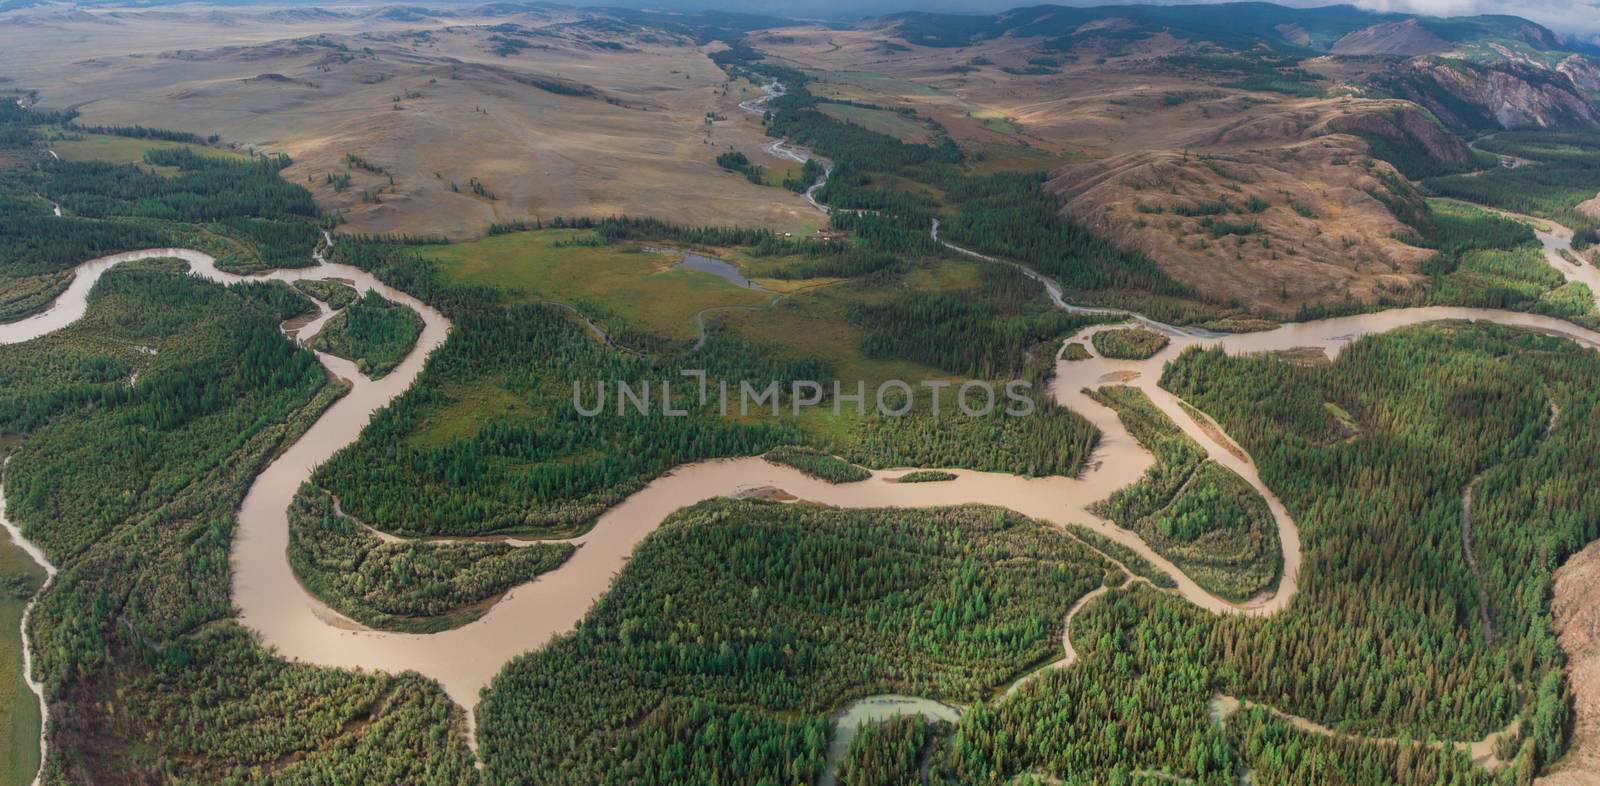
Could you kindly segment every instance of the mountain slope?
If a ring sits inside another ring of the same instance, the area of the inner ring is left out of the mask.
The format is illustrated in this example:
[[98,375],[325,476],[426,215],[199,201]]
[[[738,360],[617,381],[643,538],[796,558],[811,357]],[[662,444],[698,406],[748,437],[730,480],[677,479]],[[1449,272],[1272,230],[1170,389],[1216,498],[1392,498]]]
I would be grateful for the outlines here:
[[1085,26],[1117,20],[1124,34],[1149,36],[1164,32],[1190,41],[1206,41],[1223,46],[1254,45],[1332,53],[1406,55],[1461,50],[1483,59],[1512,56],[1556,61],[1546,54],[1571,52],[1551,30],[1525,19],[1504,15],[1444,18],[1367,11],[1346,5],[1311,8],[1292,8],[1269,3],[1245,2],[1178,6],[1112,5],[1080,8],[1048,5],[1019,8],[989,16],[976,16],[912,12],[885,17],[908,43],[938,47],[958,47],[1005,36],[1067,40]]

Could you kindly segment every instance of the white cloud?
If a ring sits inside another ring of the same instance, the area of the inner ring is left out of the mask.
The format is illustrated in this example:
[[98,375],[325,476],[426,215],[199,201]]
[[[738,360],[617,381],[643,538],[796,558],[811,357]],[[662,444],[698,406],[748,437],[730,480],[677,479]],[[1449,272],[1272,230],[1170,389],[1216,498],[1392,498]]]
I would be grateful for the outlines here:
[[[1441,16],[1455,16],[1493,14],[1520,16],[1542,24],[1560,33],[1592,34],[1600,31],[1600,0],[1353,0],[1356,6],[1376,11],[1389,11]],[[1313,5],[1295,1],[1292,5]]]

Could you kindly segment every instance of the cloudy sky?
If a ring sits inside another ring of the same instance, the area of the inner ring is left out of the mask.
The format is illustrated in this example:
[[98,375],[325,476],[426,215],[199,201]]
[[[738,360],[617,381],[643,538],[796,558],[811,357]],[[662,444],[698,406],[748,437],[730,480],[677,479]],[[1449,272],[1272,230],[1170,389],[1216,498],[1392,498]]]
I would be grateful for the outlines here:
[[[1600,33],[1600,0],[1355,0],[1354,4],[1360,7],[1381,11],[1392,11],[1444,16],[1491,14],[1503,14],[1519,16],[1539,22],[1561,33]],[[1288,5],[1321,5],[1322,3],[1289,2]]]

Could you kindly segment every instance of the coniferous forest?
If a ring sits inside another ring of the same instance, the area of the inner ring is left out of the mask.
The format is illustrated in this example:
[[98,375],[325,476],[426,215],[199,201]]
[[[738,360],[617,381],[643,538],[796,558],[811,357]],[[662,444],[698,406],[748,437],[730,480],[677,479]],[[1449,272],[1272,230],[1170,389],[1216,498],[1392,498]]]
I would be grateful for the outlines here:
[[307,486],[300,491],[290,512],[290,561],[302,583],[343,613],[371,627],[425,633],[458,626],[481,616],[487,605],[511,589],[563,564],[575,548],[568,543],[545,543],[522,547],[492,542],[433,542],[387,543],[335,509],[331,494]]
[[[860,509],[722,497],[677,510],[642,540],[574,630],[508,662],[469,709],[424,675],[320,668],[280,657],[238,619],[232,589],[236,517],[252,480],[347,392],[311,350],[348,357],[369,377],[389,375],[414,348],[424,323],[411,309],[331,280],[221,285],[189,276],[181,259],[130,261],[103,274],[82,319],[31,342],[0,345],[0,438],[7,515],[59,568],[24,631],[51,710],[43,783],[508,784],[926,784],[1275,784],[1523,786],[1568,752],[1575,711],[1549,603],[1556,568],[1600,534],[1600,355],[1563,338],[1485,324],[1437,322],[1355,339],[1333,359],[1188,347],[1161,370],[1160,386],[1218,423],[1243,449],[1298,526],[1305,553],[1295,598],[1274,616],[1213,615],[1175,593],[1176,582],[1134,551],[1082,526],[1053,527],[1000,508]],[[283,174],[287,155],[218,156],[220,139],[140,127],[74,128],[71,117],[0,102],[0,324],[47,310],[84,260],[129,249],[195,247],[236,273],[315,265],[315,248],[439,309],[452,327],[415,382],[315,473],[290,507],[287,558],[304,589],[361,626],[419,635],[472,624],[508,592],[563,568],[600,516],[678,465],[757,455],[836,484],[882,484],[867,468],[920,467],[1071,477],[1096,467],[1100,433],[1050,394],[1057,349],[1087,359],[1081,330],[1116,316],[1058,310],[1023,270],[955,253],[931,234],[1050,276],[1073,303],[1134,308],[1156,320],[1217,330],[1254,317],[1176,281],[1146,255],[1067,217],[1040,172],[987,171],[935,121],[912,143],[823,111],[882,108],[827,94],[738,41],[712,57],[731,77],[782,80],[788,91],[767,103],[766,131],[829,158],[833,172],[819,192],[840,242],[799,241],[765,229],[678,225],[646,217],[514,218],[491,234],[579,230],[562,249],[636,250],[646,243],[715,251],[764,284],[794,285],[765,307],[696,317],[700,341],[654,332],[601,302],[548,302],[461,279],[416,237],[322,235],[340,221]],[[1527,212],[1595,233],[1573,199],[1596,188],[1593,132],[1542,131],[1487,135],[1476,147],[1525,162],[1478,173],[1420,165],[1391,208],[1431,255],[1408,304],[1520,309],[1594,326],[1593,295],[1549,267],[1529,226],[1451,199]],[[1235,602],[1261,596],[1283,580],[1282,543],[1263,495],[1204,451],[1140,390],[1104,378],[1090,392],[1155,460],[1140,479],[1093,506],[1212,593]],[[621,384],[695,402],[702,369],[709,384],[916,372],[949,383],[1027,381],[1033,416],[788,414],[794,395],[778,393],[775,414],[629,416]],[[955,724],[915,715],[863,726],[838,762],[828,754],[843,707],[881,693],[915,696],[961,708]],[[1320,92],[1296,55],[1186,60],[1268,93]],[[137,165],[42,156],[45,134],[65,130],[160,142]],[[1170,339],[1147,328],[1114,328],[1087,339],[1102,357],[1150,358]],[[305,347],[284,335],[284,323],[318,313],[310,296],[339,311]],[[829,347],[797,328],[759,329],[807,309],[834,320]],[[722,153],[716,164],[765,184],[766,172],[742,153]],[[1492,770],[1451,746],[1497,736]],[[927,494],[953,474],[922,470],[902,478]],[[815,160],[782,185],[803,192],[825,171]],[[1003,66],[1011,76],[1050,76],[1054,62]],[[2,579],[15,595],[32,586],[33,576]]]
[[355,361],[359,370],[371,378],[378,378],[387,374],[407,356],[423,329],[423,319],[408,307],[390,301],[370,290],[366,295],[356,299],[328,320],[310,343],[313,348]]
[[2,429],[23,439],[6,468],[7,515],[49,553],[61,572],[32,615],[36,673],[49,688],[52,704],[50,779],[103,782],[168,761],[175,777],[207,779],[247,773],[291,756],[297,761],[279,774],[288,782],[313,782],[360,770],[379,780],[425,770],[430,782],[470,782],[473,773],[459,714],[436,686],[414,676],[391,677],[293,665],[266,653],[231,617],[228,558],[237,507],[253,475],[338,395],[308,352],[296,349],[277,329],[287,303],[310,307],[281,284],[226,288],[184,277],[176,264],[144,263],[108,272],[93,293],[88,317],[68,329],[28,344],[0,347]]

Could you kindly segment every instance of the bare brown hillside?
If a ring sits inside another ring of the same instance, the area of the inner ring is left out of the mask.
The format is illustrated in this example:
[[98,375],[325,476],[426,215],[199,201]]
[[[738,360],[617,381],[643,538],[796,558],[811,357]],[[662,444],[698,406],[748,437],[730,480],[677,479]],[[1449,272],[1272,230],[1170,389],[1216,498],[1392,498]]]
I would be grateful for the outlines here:
[[[1426,281],[1416,270],[1433,253],[1404,241],[1416,234],[1394,216],[1385,201],[1414,198],[1392,167],[1367,155],[1368,143],[1348,132],[1410,136],[1406,127],[1418,124],[1392,102],[1338,100],[1305,104],[1204,132],[1177,149],[1128,153],[1055,171],[1048,186],[1065,199],[1065,212],[1147,254],[1172,276],[1211,296],[1240,302],[1269,313],[1290,317],[1303,306],[1399,299]],[[1420,136],[1446,159],[1468,154],[1453,136],[1423,132]]]
[[964,148],[989,160],[1029,163],[1018,151],[1055,153],[1070,159],[1051,169],[1050,187],[1066,199],[1066,213],[1151,256],[1168,273],[1208,295],[1240,302],[1279,316],[1293,316],[1303,307],[1398,300],[1427,282],[1417,269],[1433,252],[1407,243],[1416,234],[1393,214],[1386,201],[1417,209],[1416,195],[1374,151],[1432,162],[1435,172],[1471,168],[1474,156],[1461,137],[1469,128],[1585,124],[1593,112],[1579,93],[1593,77],[1590,61],[1574,56],[1560,65],[1570,84],[1526,63],[1481,64],[1448,60],[1453,48],[1413,21],[1378,25],[1348,35],[1323,56],[1306,58],[1297,65],[1326,97],[1303,97],[1291,89],[1248,89],[1238,74],[1200,69],[1193,64],[1230,56],[1214,45],[1161,32],[1119,35],[1132,21],[1110,17],[1079,28],[1066,52],[1036,37],[1000,36],[957,48],[910,45],[893,26],[854,29],[788,28],[754,40],[764,53],[814,75],[816,94],[911,109],[938,120]]
[[603,31],[552,12],[480,19],[390,21],[373,17],[281,21],[284,12],[230,14],[225,20],[174,12],[49,16],[54,51],[36,51],[37,26],[0,22],[0,69],[37,94],[39,106],[78,108],[85,125],[141,125],[211,135],[244,147],[290,153],[296,163],[284,175],[310,188],[322,208],[343,212],[347,231],[478,237],[493,223],[569,216],[650,215],[685,224],[739,224],[807,234],[825,219],[801,197],[785,189],[755,185],[714,165],[715,155],[732,147],[745,151],[758,163],[777,169],[789,162],[763,154],[760,124],[736,110],[739,101],[758,93],[753,85],[732,85],[706,54],[713,49],[679,36]]
[[1557,572],[1552,607],[1560,645],[1568,660],[1568,676],[1573,693],[1573,708],[1576,715],[1569,752],[1549,773],[1535,781],[1540,786],[1600,786],[1600,542],[1595,542],[1574,556]]

